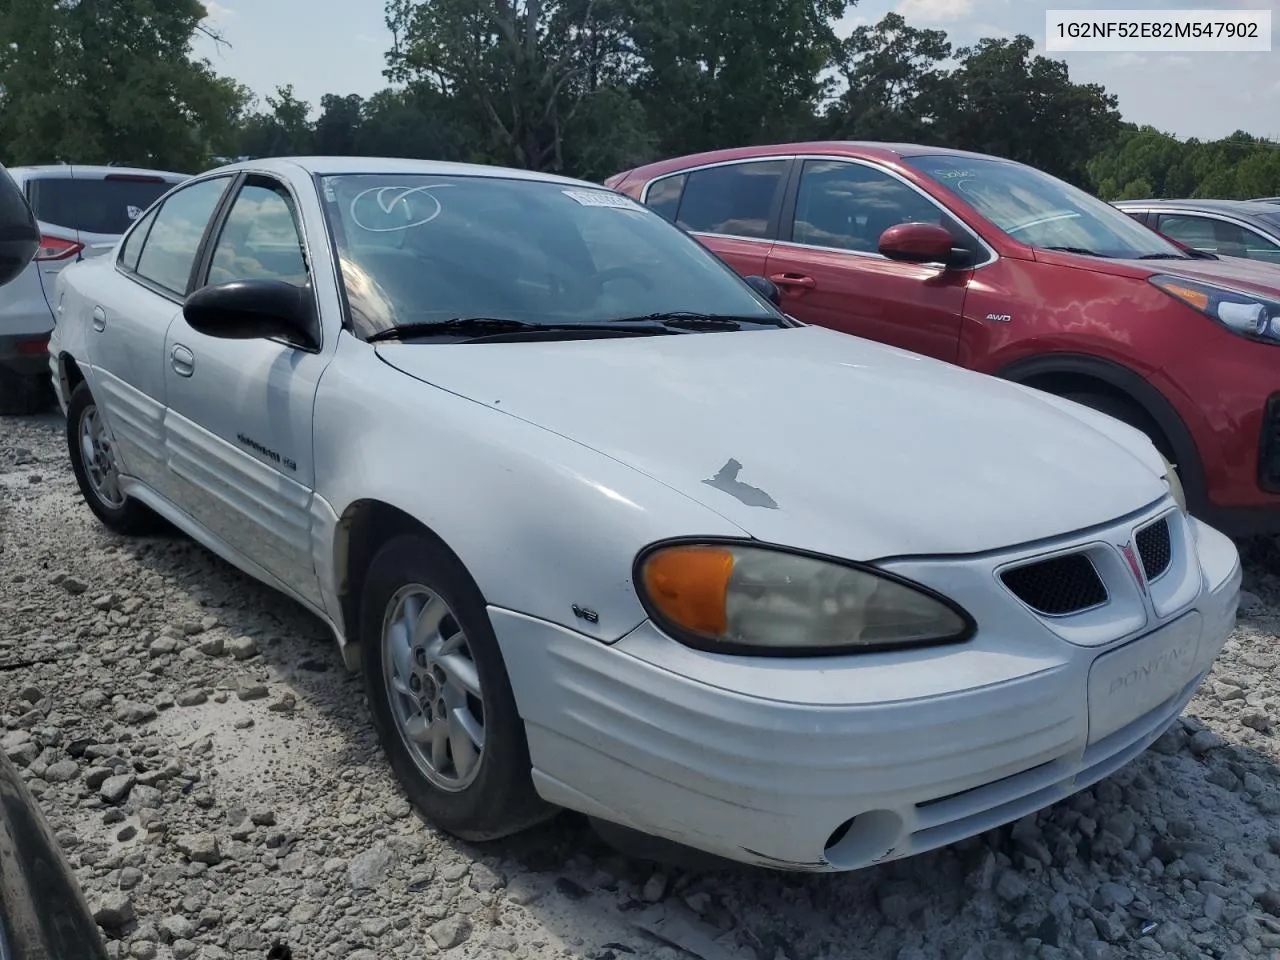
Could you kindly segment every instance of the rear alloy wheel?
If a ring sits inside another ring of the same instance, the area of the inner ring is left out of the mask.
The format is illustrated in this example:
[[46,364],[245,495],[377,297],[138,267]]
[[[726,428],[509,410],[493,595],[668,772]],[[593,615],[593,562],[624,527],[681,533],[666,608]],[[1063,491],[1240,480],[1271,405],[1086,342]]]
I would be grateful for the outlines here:
[[69,454],[76,479],[86,503],[103,524],[117,533],[135,535],[154,531],[159,525],[159,518],[143,504],[126,496],[121,487],[119,466],[116,458],[114,441],[86,382],[81,382],[74,390],[68,408],[66,431]]
[[413,805],[429,822],[468,841],[484,841],[510,835],[550,817],[555,812],[534,791],[525,732],[483,597],[469,575],[448,550],[425,534],[396,536],[376,553],[366,574],[361,605],[360,637],[365,683],[374,725],[395,773]]

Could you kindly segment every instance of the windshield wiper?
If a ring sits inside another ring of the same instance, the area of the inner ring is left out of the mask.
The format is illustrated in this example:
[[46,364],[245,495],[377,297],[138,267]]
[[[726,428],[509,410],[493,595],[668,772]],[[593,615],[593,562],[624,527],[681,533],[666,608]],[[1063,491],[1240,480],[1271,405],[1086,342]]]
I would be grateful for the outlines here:
[[1107,258],[1107,255],[1087,248],[1072,246],[1047,246],[1042,249],[1044,249],[1102,258]]
[[376,332],[366,337],[365,341],[371,343],[450,333],[471,334],[482,336],[531,331],[604,331],[612,333],[623,331],[641,334],[661,334],[672,333],[667,325],[654,322],[643,322],[644,317],[625,326],[608,323],[538,322],[496,317],[457,317],[448,320],[399,324]]
[[762,316],[723,315],[686,311],[670,311],[627,317],[615,318],[607,322],[614,323],[659,323],[665,326],[693,330],[739,330],[744,323],[761,324],[775,326],[785,326],[784,322],[772,317]]
[[1213,254],[1207,252],[1192,249],[1184,252],[1163,254],[1159,253],[1145,254],[1135,259],[1142,260],[1166,260],[1209,259],[1216,260],[1220,258]]

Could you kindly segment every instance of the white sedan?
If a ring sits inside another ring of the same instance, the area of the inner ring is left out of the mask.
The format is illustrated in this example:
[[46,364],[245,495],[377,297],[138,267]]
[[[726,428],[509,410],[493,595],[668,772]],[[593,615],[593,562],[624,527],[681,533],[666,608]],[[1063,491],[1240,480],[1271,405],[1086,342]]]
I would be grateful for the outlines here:
[[135,534],[160,515],[227,560],[302,604],[330,625],[351,669],[363,668],[373,720],[408,797],[438,826],[473,841],[510,834],[562,808],[736,860],[790,870],[843,871],[945,845],[1044,807],[1106,776],[1142,752],[1184,708],[1234,625],[1240,581],[1239,555],[1229,539],[1185,514],[1163,458],[1139,432],[1076,404],[901,351],[787,319],[770,301],[767,280],[743,281],[684,232],[626,198],[592,184],[499,168],[353,158],[254,161],[213,170],[169,192],[122,239],[114,255],[72,266],[60,277],[50,366],[66,413],[71,460],[88,506],[112,530]]

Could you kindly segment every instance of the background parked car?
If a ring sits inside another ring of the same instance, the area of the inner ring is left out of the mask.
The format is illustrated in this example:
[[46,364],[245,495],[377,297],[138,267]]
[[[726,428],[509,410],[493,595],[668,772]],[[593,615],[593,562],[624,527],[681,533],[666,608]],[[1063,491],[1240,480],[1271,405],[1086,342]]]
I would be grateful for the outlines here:
[[612,176],[606,184],[643,202],[694,235],[743,275],[764,274],[780,287],[784,309],[799,319],[873,339],[1026,384],[1091,406],[1145,431],[1179,470],[1193,513],[1236,535],[1280,530],[1280,395],[1274,371],[1280,348],[1280,271],[1244,260],[1198,259],[1099,199],[1029,166],[979,154],[912,145],[818,142],[744,148],[671,159]]
[[[0,751],[0,957],[18,960],[103,960],[107,957],[100,935],[70,868],[35,801],[5,752]],[[24,272],[40,244],[36,221],[17,184],[0,165],[0,291]]]
[[1155,200],[1118,201],[1113,206],[1164,235],[1197,250],[1219,256],[1241,257],[1280,265],[1280,205],[1269,201],[1207,200]]
[[54,401],[47,379],[46,348],[54,317],[49,303],[55,277],[67,264],[109,251],[131,223],[170,187],[188,178],[186,174],[121,167],[66,165],[12,167],[9,172],[36,214],[42,241],[33,262],[9,285],[0,290],[0,415],[36,412]]

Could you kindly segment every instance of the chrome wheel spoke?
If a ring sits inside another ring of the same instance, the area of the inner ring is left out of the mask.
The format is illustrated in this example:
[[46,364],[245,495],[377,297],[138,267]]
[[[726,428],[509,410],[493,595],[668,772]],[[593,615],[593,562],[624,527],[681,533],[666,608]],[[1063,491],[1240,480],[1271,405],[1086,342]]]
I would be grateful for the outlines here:
[[445,722],[437,720],[432,725],[429,732],[430,738],[431,763],[437,774],[442,774],[449,761],[448,753],[449,739],[449,728]]
[[408,717],[403,726],[406,735],[414,742],[424,744],[433,742],[434,732],[433,726],[427,722],[422,713],[418,712]]
[[393,672],[392,679],[398,681],[404,694],[409,695],[408,684],[413,668],[412,651],[410,645],[407,627],[404,621],[398,621],[388,625],[386,641],[387,652],[392,656],[390,662]]
[[449,720],[451,731],[455,728],[464,735],[477,751],[483,749],[484,745],[485,733],[483,725],[473,715],[466,706],[454,709],[450,709]]
[[477,670],[474,662],[468,659],[459,651],[440,658],[438,662],[445,672],[450,684],[465,693],[478,698],[482,697],[481,686]]
[[440,624],[449,611],[447,604],[437,596],[433,596],[426,602],[420,604],[414,616],[413,624],[412,645],[416,647],[426,647],[429,651],[438,634]]
[[448,721],[448,733],[453,761],[457,774],[461,778],[466,777],[478,763],[482,744],[476,744],[469,733],[460,721],[460,713],[451,710]]

